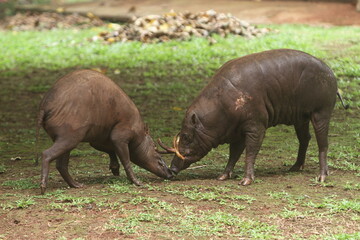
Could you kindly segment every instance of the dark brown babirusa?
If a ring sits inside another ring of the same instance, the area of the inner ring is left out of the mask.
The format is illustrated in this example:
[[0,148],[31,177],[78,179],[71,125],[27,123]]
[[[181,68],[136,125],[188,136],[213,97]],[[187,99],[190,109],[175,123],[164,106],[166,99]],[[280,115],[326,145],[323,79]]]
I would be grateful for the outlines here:
[[117,157],[119,157],[129,180],[136,185],[140,185],[131,168],[130,161],[163,178],[171,178],[172,174],[156,150],[155,144],[148,133],[137,108],[124,91],[110,79],[99,72],[88,70],[80,70],[71,73],[57,80],[53,87],[46,93],[40,105],[38,124],[42,126],[54,142],[50,148],[45,150],[42,154],[41,187],[41,193],[45,192],[47,186],[50,161],[56,160],[56,167],[69,186],[77,188],[82,186],[69,175],[68,168],[70,151],[76,147],[80,142],[87,142],[96,149],[109,154],[110,160],[110,169],[114,175],[119,175],[119,163]]
[[294,125],[297,137],[300,143],[296,162],[289,170],[297,171],[303,168],[307,149],[310,138],[309,129],[310,120],[314,128],[319,151],[320,170],[319,181],[324,181],[328,173],[327,159],[329,122],[336,100],[336,94],[342,99],[338,92],[336,79],[330,68],[320,60],[306,53],[294,50],[280,49],[253,54],[227,62],[216,72],[211,81],[201,92],[187,110],[180,132],[175,139],[173,148],[167,148],[167,151],[176,153],[171,164],[171,169],[175,174],[189,166],[203,157],[213,148],[225,143],[230,143],[230,156],[225,170],[217,179],[224,180],[230,178],[234,167],[243,151],[246,150],[245,163],[245,177],[240,181],[240,185],[249,185],[254,179],[254,169],[255,159],[260,149],[267,128],[281,124]]

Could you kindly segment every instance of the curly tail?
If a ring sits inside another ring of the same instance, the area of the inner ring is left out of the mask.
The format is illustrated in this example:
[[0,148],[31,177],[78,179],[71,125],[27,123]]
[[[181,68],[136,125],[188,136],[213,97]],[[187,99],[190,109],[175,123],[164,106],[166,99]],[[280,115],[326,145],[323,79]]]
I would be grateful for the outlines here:
[[42,127],[44,118],[45,116],[45,111],[41,109],[38,115],[36,126],[36,137],[34,150],[35,154],[35,163],[36,167],[38,165],[39,155],[38,143],[40,134],[40,128]]
[[337,91],[337,95],[339,98],[341,102],[343,107],[345,108],[343,109],[348,109],[349,108],[349,104],[347,104],[345,105],[342,97],[340,93],[341,90],[338,89]]

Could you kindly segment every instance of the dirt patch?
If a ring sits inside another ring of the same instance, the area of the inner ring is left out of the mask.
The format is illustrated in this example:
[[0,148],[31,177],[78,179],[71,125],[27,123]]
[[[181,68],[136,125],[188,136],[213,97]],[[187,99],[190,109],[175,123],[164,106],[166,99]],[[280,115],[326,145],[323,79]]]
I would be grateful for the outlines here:
[[105,17],[111,19],[129,19],[133,16],[144,16],[152,14],[163,14],[172,10],[179,12],[189,11],[194,12],[203,12],[213,8],[216,12],[230,13],[240,19],[253,23],[295,23],[325,25],[360,25],[360,13],[356,11],[355,3],[318,2],[288,1],[245,1],[223,0],[186,0],[182,1],[172,0],[154,0],[150,1],[146,0],[129,1],[125,0],[112,0],[110,1],[99,1],[87,3],[70,4],[62,6],[66,11],[84,13],[91,12],[101,17]]
[[34,13],[28,12],[23,14],[18,12],[16,15],[8,17],[1,21],[0,22],[0,28],[8,30],[20,31],[33,30],[48,30],[60,28],[64,29],[75,28],[82,29],[91,27],[102,26],[105,24],[102,20],[92,15],[88,17],[77,14],[73,14],[65,15],[57,13],[52,13],[48,12],[42,13]]

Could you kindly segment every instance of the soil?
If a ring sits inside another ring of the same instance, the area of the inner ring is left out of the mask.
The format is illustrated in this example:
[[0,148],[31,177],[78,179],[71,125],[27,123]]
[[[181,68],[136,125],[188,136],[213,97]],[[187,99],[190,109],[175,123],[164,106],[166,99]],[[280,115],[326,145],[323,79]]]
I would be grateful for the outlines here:
[[86,13],[91,12],[101,17],[127,19],[134,15],[141,16],[152,14],[161,14],[172,10],[180,12],[188,11],[197,12],[212,9],[218,12],[231,13],[237,17],[248,22],[257,24],[262,23],[294,23],[305,24],[328,25],[360,25],[360,12],[356,11],[355,3],[324,2],[300,1],[263,1],[259,0],[251,1],[221,0],[184,0],[180,1],[176,0],[111,0],[109,1],[98,1],[86,3],[69,4],[63,6],[65,11]]
[[[41,82],[48,84],[68,70],[50,71],[37,70],[28,75],[10,76],[0,82],[3,93],[0,100],[11,104],[2,104],[0,115],[3,122],[0,128],[1,145],[0,154],[6,169],[0,176],[0,239],[205,239],[212,227],[212,221],[221,221],[225,230],[220,232],[221,236],[213,235],[211,239],[253,239],[248,235],[240,236],[232,236],[233,231],[238,234],[234,223],[213,219],[219,213],[231,214],[244,222],[244,228],[248,227],[246,221],[258,221],[279,228],[273,233],[261,233],[268,237],[290,239],[298,237],[305,239],[327,236],[344,232],[352,234],[360,231],[359,212],[352,210],[335,212],[326,205],[337,201],[359,201],[359,189],[346,190],[344,186],[349,183],[355,184],[358,178],[354,172],[332,169],[325,185],[319,185],[313,180],[318,171],[317,162],[312,160],[307,161],[305,170],[297,173],[288,173],[289,164],[284,165],[284,158],[293,163],[296,152],[289,153],[288,147],[297,145],[295,134],[285,126],[269,129],[260,154],[257,160],[256,182],[248,187],[238,187],[239,178],[243,175],[243,162],[239,162],[232,179],[222,182],[215,180],[222,170],[227,158],[220,152],[226,152],[226,146],[222,146],[210,153],[208,157],[200,162],[201,167],[184,171],[172,181],[163,181],[152,174],[138,168],[134,169],[138,178],[149,185],[137,187],[129,183],[122,168],[119,177],[113,177],[108,169],[108,157],[85,144],[81,144],[77,151],[73,151],[70,163],[71,174],[80,182],[86,185],[80,189],[69,189],[55,168],[55,163],[51,164],[47,195],[40,196],[38,186],[40,166],[34,166],[33,146],[35,119],[38,104],[42,93],[26,90],[33,84]],[[347,116],[342,109],[337,109],[334,114],[333,121],[339,123],[348,122],[341,135],[350,136],[355,120],[359,116]],[[50,143],[49,139],[42,130],[37,149],[46,149]],[[117,83],[123,83],[124,79],[132,80],[130,75],[110,75]],[[309,151],[310,158],[316,158],[316,145],[313,139]],[[20,180],[27,181],[28,185],[10,186]],[[236,198],[241,196],[256,199],[249,202]],[[318,207],[307,206],[309,203],[324,203]],[[331,142],[337,142],[340,136],[332,136]],[[283,197],[276,198],[269,196],[272,192]],[[139,105],[141,112],[146,114],[145,107]],[[16,156],[21,156],[21,160],[9,160]],[[296,215],[287,217],[287,211]],[[113,190],[116,185],[121,191]],[[146,219],[151,215],[156,219]],[[131,86],[124,90],[130,92]],[[282,134],[280,138],[273,133]],[[170,156],[165,160],[170,163]],[[236,221],[232,218],[228,221]]]

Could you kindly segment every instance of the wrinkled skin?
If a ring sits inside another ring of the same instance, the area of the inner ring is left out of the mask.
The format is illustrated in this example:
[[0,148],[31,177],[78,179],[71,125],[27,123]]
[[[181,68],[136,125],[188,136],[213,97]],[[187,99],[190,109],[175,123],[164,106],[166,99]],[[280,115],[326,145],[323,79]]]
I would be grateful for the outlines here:
[[229,143],[230,152],[227,166],[218,179],[223,180],[230,178],[234,167],[243,151],[246,150],[245,163],[245,177],[240,181],[240,185],[249,185],[254,179],[254,169],[255,159],[260,149],[267,128],[281,124],[294,125],[299,143],[297,160],[290,170],[297,171],[303,168],[307,149],[310,138],[309,127],[309,121],[313,124],[319,151],[320,173],[318,180],[323,182],[328,174],[327,158],[329,120],[335,104],[337,92],[337,84],[333,72],[321,61],[310,55],[299,51],[283,49],[262,52],[229,61],[222,66],[213,77],[211,82],[203,89],[187,110],[179,136],[178,150],[185,158],[184,160],[175,154],[171,164],[171,170],[176,174],[202,158],[213,148],[225,143]]
[[50,148],[45,150],[42,154],[41,193],[45,192],[48,180],[49,166],[51,161],[56,160],[56,167],[69,186],[77,188],[82,186],[69,175],[68,166],[70,151],[76,147],[80,142],[87,142],[96,149],[108,153],[110,158],[110,169],[114,175],[119,175],[119,169],[120,165],[117,157],[119,157],[129,180],[136,185],[140,185],[131,168],[130,161],[163,178],[171,178],[172,174],[160,156],[155,150],[155,145],[146,128],[136,107],[129,97],[109,78],[98,72],[89,70],[79,70],[60,78],[46,94],[41,103],[38,123],[44,128],[54,143]]

